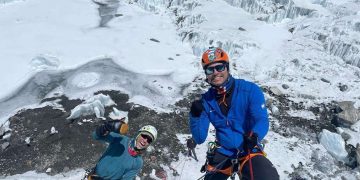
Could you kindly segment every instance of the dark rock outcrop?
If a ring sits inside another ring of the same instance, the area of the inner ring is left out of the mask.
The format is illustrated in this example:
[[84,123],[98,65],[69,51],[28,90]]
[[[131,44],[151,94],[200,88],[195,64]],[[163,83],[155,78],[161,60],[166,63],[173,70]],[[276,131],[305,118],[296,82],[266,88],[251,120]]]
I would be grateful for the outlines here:
[[[53,169],[49,174],[55,174],[68,171],[77,168],[88,168],[93,167],[106,147],[104,143],[93,140],[91,135],[96,126],[101,123],[94,115],[82,117],[70,122],[66,120],[70,113],[71,109],[82,102],[78,100],[69,100],[63,95],[60,102],[66,111],[55,109],[49,106],[33,109],[23,109],[9,119],[12,132],[10,140],[10,146],[0,152],[0,169],[1,175],[10,175],[22,173],[32,170],[39,172],[45,172],[49,168]],[[139,128],[144,125],[150,124],[157,127],[159,134],[158,139],[154,145],[154,150],[144,155],[144,162],[143,174],[149,174],[152,169],[161,170],[160,164],[168,165],[173,161],[178,160],[178,156],[179,152],[185,152],[184,147],[179,142],[175,133],[189,133],[187,122],[187,112],[180,110],[173,113],[158,113],[145,107],[127,102],[129,98],[127,94],[122,94],[116,91],[100,91],[104,94],[109,95],[116,104],[116,108],[123,111],[128,111],[129,125],[130,125],[129,134],[130,137],[134,136]],[[154,163],[150,163],[150,156],[156,156],[158,166],[154,167]],[[112,111],[113,105],[105,108],[106,116]],[[55,127],[58,133],[50,134],[50,128]],[[28,145],[24,140],[30,136],[30,144]],[[50,101],[58,98],[50,98],[42,101]],[[82,121],[84,119],[92,119],[92,122]]]

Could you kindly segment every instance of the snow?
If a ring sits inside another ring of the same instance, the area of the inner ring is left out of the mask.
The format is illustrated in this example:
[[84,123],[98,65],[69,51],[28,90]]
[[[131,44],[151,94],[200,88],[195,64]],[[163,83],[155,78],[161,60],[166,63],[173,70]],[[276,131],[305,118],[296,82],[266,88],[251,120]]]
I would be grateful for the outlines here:
[[325,129],[319,134],[319,139],[320,143],[324,146],[327,151],[334,156],[337,160],[345,162],[345,159],[348,154],[346,150],[345,149],[345,143],[340,134],[333,133]]
[[26,137],[25,142],[27,145],[30,145],[31,140],[30,137]]
[[[58,1],[36,0],[0,0],[0,60],[0,124],[8,132],[8,119],[21,109],[50,105],[55,108],[62,109],[55,101],[39,104],[42,98],[66,95],[72,99],[79,98],[87,101],[72,110],[70,118],[75,118],[87,113],[95,113],[99,118],[104,116],[102,109],[112,103],[111,99],[102,96],[88,97],[98,90],[114,89],[129,94],[130,102],[143,105],[160,112],[172,112],[169,106],[186,95],[183,86],[200,77],[204,77],[199,63],[199,57],[203,51],[211,45],[224,47],[231,57],[231,72],[234,76],[254,81],[261,85],[275,86],[288,85],[290,89],[282,90],[294,102],[303,102],[305,106],[318,103],[349,100],[360,106],[359,68],[350,65],[343,60],[360,61],[355,50],[344,49],[342,45],[349,44],[354,49],[358,47],[359,32],[354,27],[359,18],[360,10],[359,5],[353,0],[340,1],[336,0],[293,0],[296,6],[316,10],[320,16],[287,18],[275,23],[268,23],[255,19],[272,7],[262,10],[236,8],[236,1],[228,3],[222,0],[192,2],[177,1],[172,3],[172,10],[166,9],[167,1],[120,1],[117,12],[123,15],[114,18],[104,27],[99,27],[98,5],[88,0],[66,0]],[[343,150],[344,144],[339,135],[330,133],[325,130],[320,138],[323,146],[312,141],[305,142],[295,137],[286,137],[270,131],[266,138],[269,142],[265,150],[279,172],[281,179],[288,179],[290,174],[299,163],[313,165],[311,152],[316,149],[320,155],[326,157],[326,150],[341,161],[347,153]],[[206,143],[196,146],[199,162],[179,153],[180,160],[172,163],[172,167],[181,174],[170,178],[174,179],[191,179],[202,176],[198,169],[204,163],[206,152]],[[73,180],[82,178],[84,170],[80,169],[63,174],[52,176],[31,171],[20,175],[9,176],[5,179],[66,179]],[[355,145],[360,141],[360,122],[345,130],[351,136],[347,143]],[[305,111],[288,111],[293,116],[313,120],[317,118],[312,113]],[[177,17],[168,11],[178,9],[177,14],[186,18],[176,26]],[[127,116],[127,112],[115,110],[110,116]],[[349,87],[347,91],[341,92],[338,86],[342,82]],[[181,134],[177,136],[184,145],[188,134]],[[213,140],[213,135],[208,135],[207,143]],[[320,34],[329,37],[321,42]],[[325,174],[309,169],[312,174]],[[170,175],[173,170],[164,167]],[[346,172],[342,172],[341,176],[350,176]],[[327,79],[331,83],[323,82],[321,78]],[[295,28],[293,33],[288,32],[290,28]],[[52,87],[53,79],[58,83]],[[7,133],[3,138],[10,138]],[[92,120],[82,120],[87,123]]]
[[316,116],[310,111],[296,111],[292,110],[287,112],[290,116],[296,117],[300,117],[311,120],[316,120]]
[[[136,6],[131,6],[124,3],[120,3],[121,13],[125,15],[108,23],[111,28],[96,28],[98,18],[96,9],[97,5],[86,0],[68,1],[69,2],[59,1],[50,2],[45,0],[30,0],[24,1],[10,2],[7,6],[1,7],[0,25],[8,27],[0,30],[0,40],[1,38],[0,49],[7,49],[0,55],[0,59],[4,59],[0,68],[0,72],[7,74],[7,78],[1,77],[0,86],[3,87],[0,93],[0,97],[5,97],[9,92],[13,91],[28,80],[35,72],[29,67],[29,63],[43,54],[58,59],[58,68],[63,69],[74,68],[95,58],[107,56],[114,57],[119,64],[130,70],[138,72],[150,71],[149,72],[164,70],[174,72],[176,68],[189,63],[195,58],[191,55],[190,49],[186,50],[186,46],[181,43],[176,35],[176,30],[167,17],[163,16],[157,16],[143,10]],[[151,38],[159,39],[160,43],[158,43],[148,40]],[[167,59],[170,57],[175,58],[171,62]],[[62,18],[58,18],[60,14]],[[46,60],[54,63],[54,61]],[[179,54],[182,56],[175,56]]]
[[54,57],[47,55],[41,55],[34,57],[30,62],[30,64],[31,68],[35,71],[39,71],[46,70],[50,69],[55,70],[59,67],[60,63],[60,61],[55,57]]
[[100,75],[94,72],[88,72],[90,73],[85,72],[83,73],[78,74],[72,79],[71,83],[75,86],[79,88],[86,88],[94,86],[99,82],[99,79]]
[[61,180],[59,179],[68,180],[78,180],[83,178],[85,171],[82,169],[76,169],[78,170],[74,170],[67,173],[55,175],[56,176],[51,176],[45,173],[37,173],[34,171],[30,171],[20,175],[9,176],[5,178],[8,180],[17,180],[21,179],[32,180],[40,180],[38,179],[45,180]]
[[313,0],[292,0],[295,4],[297,6],[302,7],[308,9],[313,9],[318,11],[322,11],[326,12],[327,10],[323,7],[321,5],[315,4],[311,2]]
[[54,128],[56,127],[51,127],[50,132],[51,135],[58,133],[58,131]]
[[110,118],[115,120],[125,118],[124,121],[124,122],[128,123],[128,112],[118,110],[117,108],[113,107],[113,110],[109,115]]
[[97,118],[104,118],[105,108],[105,107],[110,106],[115,104],[113,100],[107,95],[100,94],[93,96],[88,99],[85,100],[85,102],[77,106],[73,109],[72,108],[70,116],[66,119],[74,119],[78,118],[83,115],[86,115],[95,114]]
[[351,128],[352,129],[345,129],[344,131],[349,134],[351,138],[347,141],[348,144],[352,144],[355,148],[357,144],[360,144],[360,121],[358,121],[358,122],[352,125]]

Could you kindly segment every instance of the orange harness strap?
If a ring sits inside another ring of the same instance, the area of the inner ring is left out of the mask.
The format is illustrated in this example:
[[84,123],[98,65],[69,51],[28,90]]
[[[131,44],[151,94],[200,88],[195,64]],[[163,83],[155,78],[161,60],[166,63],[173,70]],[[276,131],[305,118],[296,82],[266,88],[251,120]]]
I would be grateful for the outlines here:
[[[240,167],[238,171],[238,174],[242,174],[241,173],[243,167],[246,163],[248,161],[252,158],[256,156],[263,155],[261,156],[265,156],[267,155],[263,152],[259,152],[257,153],[252,153],[241,158],[239,158],[240,163],[241,161]],[[215,167],[211,165],[207,164],[207,166],[206,168],[208,172],[219,172],[224,174],[230,176],[233,174],[233,166],[229,166],[228,168],[224,169],[218,169]]]
[[241,163],[240,166],[238,173],[241,174],[243,167],[246,163],[248,161],[252,158],[256,156],[263,155],[261,156],[265,156],[267,155],[263,152],[260,152],[256,153],[252,153],[243,157],[239,159]]
[[224,174],[229,176],[232,175],[232,166],[227,167],[229,168],[223,169],[215,169],[217,168],[213,166],[208,164],[207,167],[207,171],[210,172],[220,172]]

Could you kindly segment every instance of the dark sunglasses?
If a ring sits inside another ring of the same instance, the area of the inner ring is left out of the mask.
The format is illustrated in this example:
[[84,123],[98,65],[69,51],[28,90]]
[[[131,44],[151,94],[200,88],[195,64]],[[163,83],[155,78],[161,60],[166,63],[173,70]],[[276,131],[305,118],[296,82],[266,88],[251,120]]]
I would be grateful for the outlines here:
[[141,134],[141,137],[145,139],[146,139],[149,144],[152,143],[152,138],[150,136],[143,134]]
[[225,70],[226,65],[224,64],[220,64],[215,66],[209,67],[208,66],[205,70],[205,74],[208,75],[210,75],[214,73],[214,70],[218,71],[216,72],[221,72]]

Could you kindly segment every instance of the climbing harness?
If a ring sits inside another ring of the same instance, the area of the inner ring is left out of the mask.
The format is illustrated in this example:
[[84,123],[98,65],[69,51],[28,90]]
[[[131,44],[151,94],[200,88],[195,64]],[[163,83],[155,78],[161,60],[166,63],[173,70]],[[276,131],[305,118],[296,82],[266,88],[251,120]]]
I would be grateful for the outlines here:
[[[237,158],[231,158],[229,157],[225,159],[221,162],[215,166],[210,165],[208,159],[209,158],[210,158],[215,155],[215,150],[220,147],[216,142],[209,142],[208,145],[207,158],[204,165],[201,168],[200,172],[205,173],[204,175],[197,179],[199,180],[204,179],[206,175],[211,174],[213,174],[219,172],[228,176],[233,180],[235,179],[236,174],[238,174],[240,178],[241,177],[241,173],[245,164],[249,162],[251,180],[253,180],[253,172],[251,159],[256,156],[266,156],[266,154],[263,150],[263,147],[260,145],[255,147],[255,151],[248,150],[247,155],[239,155],[244,153],[245,152],[242,153],[238,152]],[[228,167],[224,169],[220,169],[227,160],[231,160],[231,166]]]

